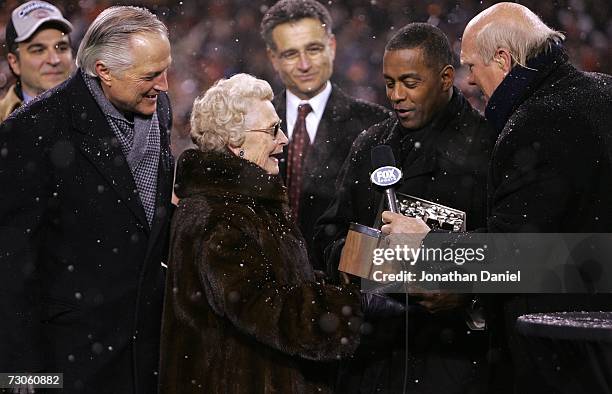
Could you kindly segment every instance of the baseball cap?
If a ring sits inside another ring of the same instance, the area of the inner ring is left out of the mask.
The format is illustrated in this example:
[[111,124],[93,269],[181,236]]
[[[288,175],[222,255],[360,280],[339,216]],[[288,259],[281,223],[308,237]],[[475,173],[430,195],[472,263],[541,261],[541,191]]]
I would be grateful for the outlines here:
[[52,4],[42,1],[29,1],[16,8],[11,14],[11,18],[6,28],[5,41],[10,52],[15,44],[28,40],[37,30],[42,24],[52,24],[62,31],[68,33],[72,31],[73,27],[69,20],[65,19],[59,9]]

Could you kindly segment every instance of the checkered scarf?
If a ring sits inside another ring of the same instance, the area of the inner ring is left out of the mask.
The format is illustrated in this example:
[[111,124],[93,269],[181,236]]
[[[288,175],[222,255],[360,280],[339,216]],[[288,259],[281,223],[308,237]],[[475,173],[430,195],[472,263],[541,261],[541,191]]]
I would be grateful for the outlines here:
[[83,71],[84,79],[89,90],[102,110],[114,134],[118,139],[123,154],[127,161],[133,176],[142,205],[144,209],[150,227],[155,213],[159,158],[160,154],[160,133],[159,124],[156,111],[152,116],[146,117],[134,113],[134,121],[130,123],[110,102],[105,96],[97,78],[86,75]]

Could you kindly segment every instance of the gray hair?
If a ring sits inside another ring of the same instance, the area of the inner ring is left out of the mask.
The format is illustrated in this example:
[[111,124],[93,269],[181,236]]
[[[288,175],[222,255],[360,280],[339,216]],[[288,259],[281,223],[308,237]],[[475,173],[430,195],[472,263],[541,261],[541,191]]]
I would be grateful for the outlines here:
[[320,21],[328,36],[332,35],[332,19],[330,13],[322,4],[315,0],[281,0],[268,9],[261,22],[261,35],[269,49],[276,50],[276,46],[272,36],[272,31],[279,25],[286,23],[295,22],[307,18],[315,19]]
[[96,76],[95,65],[97,61],[102,61],[111,71],[122,72],[132,66],[133,62],[130,51],[125,48],[133,35],[150,33],[163,35],[168,38],[168,31],[165,25],[153,14],[148,9],[130,6],[115,6],[106,9],[95,19],[86,32],[81,42],[77,53],[76,64],[84,70],[90,76]]
[[242,145],[244,141],[244,128],[245,116],[251,107],[252,100],[266,100],[271,101],[273,97],[273,92],[269,84],[265,81],[248,74],[241,73],[235,75],[228,79],[222,79],[218,81],[201,96],[194,101],[190,122],[191,127],[190,134],[193,142],[203,151],[209,150],[224,151],[227,146],[237,147]]
[[557,44],[563,41],[566,37],[562,33],[552,29],[545,24],[535,14],[531,13],[525,16],[527,19],[524,24],[518,24],[513,21],[500,20],[492,21],[483,25],[476,35],[475,40],[480,56],[485,64],[489,64],[494,57],[498,48],[508,48],[512,56],[513,64],[518,64],[526,68],[527,61],[550,49],[551,44]]

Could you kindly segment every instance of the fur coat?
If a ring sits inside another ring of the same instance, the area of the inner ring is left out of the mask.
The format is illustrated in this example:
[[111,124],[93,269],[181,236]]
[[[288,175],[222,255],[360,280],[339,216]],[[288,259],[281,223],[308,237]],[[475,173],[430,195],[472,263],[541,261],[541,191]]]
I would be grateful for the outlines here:
[[259,166],[229,154],[188,150],[179,159],[175,192],[181,200],[173,218],[161,347],[160,393],[330,393],[334,360],[351,355],[358,345],[361,314],[358,295],[354,289],[341,288],[316,282],[302,236],[289,218],[284,187],[277,176],[269,176]]

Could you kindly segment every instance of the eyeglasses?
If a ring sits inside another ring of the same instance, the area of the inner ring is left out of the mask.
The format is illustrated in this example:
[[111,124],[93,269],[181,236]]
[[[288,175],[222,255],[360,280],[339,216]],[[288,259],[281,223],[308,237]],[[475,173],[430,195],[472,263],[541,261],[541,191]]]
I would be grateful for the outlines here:
[[267,128],[261,129],[250,129],[244,131],[246,132],[263,132],[270,135],[275,139],[277,138],[279,130],[281,130],[281,128],[282,120],[277,121],[273,126]]
[[278,56],[283,63],[290,65],[298,62],[302,55],[302,53],[311,60],[315,60],[324,53],[327,47],[326,44],[313,44],[303,50],[292,49],[282,53]]

